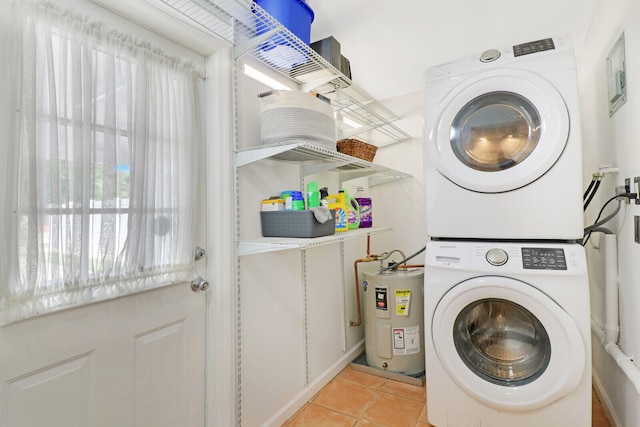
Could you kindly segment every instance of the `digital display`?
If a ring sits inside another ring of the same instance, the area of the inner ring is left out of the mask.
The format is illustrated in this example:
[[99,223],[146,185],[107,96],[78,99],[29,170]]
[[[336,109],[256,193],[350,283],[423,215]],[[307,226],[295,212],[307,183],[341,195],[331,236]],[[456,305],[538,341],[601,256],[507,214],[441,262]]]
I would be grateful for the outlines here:
[[549,50],[556,49],[552,38],[549,38],[540,40],[526,43],[514,46],[513,47],[514,56],[516,57],[544,51]]
[[564,252],[564,250],[559,248],[522,248],[522,260],[524,269],[551,270],[567,270],[567,264]]

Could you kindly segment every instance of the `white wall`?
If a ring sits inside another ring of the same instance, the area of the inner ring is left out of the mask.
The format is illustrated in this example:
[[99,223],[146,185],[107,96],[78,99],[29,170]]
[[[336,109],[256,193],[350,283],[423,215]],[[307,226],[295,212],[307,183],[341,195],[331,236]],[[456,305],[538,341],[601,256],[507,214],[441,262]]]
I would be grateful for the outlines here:
[[[637,125],[640,108],[637,85],[640,74],[640,3],[629,0],[601,0],[597,3],[592,23],[578,61],[578,69],[581,98],[585,183],[589,182],[591,173],[595,172],[600,165],[612,164],[621,168],[619,174],[606,176],[598,196],[592,203],[586,215],[586,224],[592,223],[602,204],[613,195],[615,185],[622,185],[625,178],[640,175],[640,129]],[[640,312],[636,309],[640,303],[640,288],[637,283],[640,278],[640,246],[633,241],[633,215],[640,215],[640,206],[624,204],[615,221],[608,225],[618,234],[620,309],[620,347],[628,356],[640,355]],[[594,381],[601,391],[603,399],[610,409],[616,425],[630,427],[640,425],[640,397],[630,383],[595,339],[593,345]],[[611,48],[623,31],[625,35],[627,67],[628,101],[610,118],[608,113],[606,63],[606,58]],[[596,248],[600,236],[595,235],[592,242],[586,246],[589,259],[592,300],[592,311],[597,321],[601,321],[603,309],[601,276],[602,270]]]
[[329,36],[335,37],[341,44],[341,51],[349,59],[354,82],[380,100],[421,91],[422,76],[425,69],[463,56],[509,45],[568,33],[573,35],[577,50],[579,52],[596,0],[508,0],[458,0],[436,1],[414,0],[393,1],[377,0],[306,0],[316,14],[311,27],[311,41],[319,40]]

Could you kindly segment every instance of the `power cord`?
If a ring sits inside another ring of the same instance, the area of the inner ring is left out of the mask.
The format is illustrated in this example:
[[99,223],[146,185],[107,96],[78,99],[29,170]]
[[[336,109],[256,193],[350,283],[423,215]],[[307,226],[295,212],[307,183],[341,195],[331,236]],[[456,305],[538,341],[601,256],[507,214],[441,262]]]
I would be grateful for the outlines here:
[[381,269],[381,273],[382,272],[390,270],[395,270],[401,265],[405,263],[409,260],[413,258],[421,253],[426,250],[426,246],[425,246],[413,254],[409,256],[398,262],[393,262],[389,265],[386,267]]
[[[584,233],[585,238],[583,240],[582,246],[586,245],[591,235],[594,231],[598,231],[601,226],[616,216],[620,209],[621,205],[621,201],[626,198],[630,200],[634,200],[638,197],[637,193],[621,193],[612,197],[606,201],[600,210],[598,215],[596,219],[592,225],[585,228]],[[614,200],[618,200],[618,205],[614,211],[602,220],[600,219],[606,207]]]

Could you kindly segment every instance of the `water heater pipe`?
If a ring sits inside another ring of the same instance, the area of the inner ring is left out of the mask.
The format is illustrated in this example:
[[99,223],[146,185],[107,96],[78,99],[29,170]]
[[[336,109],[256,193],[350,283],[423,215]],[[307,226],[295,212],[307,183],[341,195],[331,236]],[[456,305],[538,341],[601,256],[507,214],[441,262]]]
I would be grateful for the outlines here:
[[361,304],[360,302],[359,285],[358,264],[362,262],[370,262],[379,260],[380,256],[378,255],[370,255],[370,235],[367,235],[367,248],[366,257],[361,259],[357,259],[354,263],[355,279],[355,290],[357,309],[357,321],[350,321],[350,326],[360,326],[362,323]]
[[624,373],[635,388],[637,393],[640,394],[640,371],[637,366],[633,363],[633,359],[625,354],[618,345],[619,335],[619,303],[617,265],[617,237],[613,234],[604,234],[600,245],[596,250],[604,251],[605,285],[605,323],[604,330],[592,317],[591,322],[591,329],[594,334],[599,340],[605,350],[612,358]]

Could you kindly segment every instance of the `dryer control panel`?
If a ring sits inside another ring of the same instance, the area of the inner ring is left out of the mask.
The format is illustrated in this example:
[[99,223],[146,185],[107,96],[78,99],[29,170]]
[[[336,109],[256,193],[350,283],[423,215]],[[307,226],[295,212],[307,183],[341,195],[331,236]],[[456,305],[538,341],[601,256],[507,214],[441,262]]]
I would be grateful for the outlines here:
[[545,39],[524,43],[519,45],[513,46],[513,52],[515,57],[521,56],[543,51],[555,49],[555,46],[552,38]]

